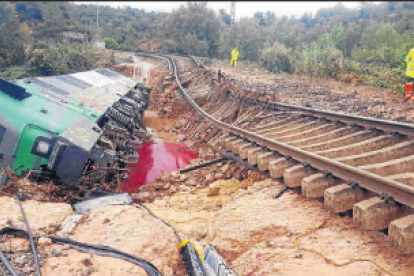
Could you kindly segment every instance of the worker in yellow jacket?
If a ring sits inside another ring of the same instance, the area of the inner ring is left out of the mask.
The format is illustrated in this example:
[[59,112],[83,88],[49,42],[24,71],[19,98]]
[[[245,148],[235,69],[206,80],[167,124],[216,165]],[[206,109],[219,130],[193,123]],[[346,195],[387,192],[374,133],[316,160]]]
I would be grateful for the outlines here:
[[234,48],[231,53],[231,55],[230,66],[231,66],[235,67],[237,64],[237,60],[239,53],[240,52],[236,49],[238,48]]
[[409,52],[406,58],[407,67],[406,70],[406,99],[410,99],[413,95],[413,103],[414,101],[414,96],[413,94],[412,96],[414,76],[414,48],[412,48]]

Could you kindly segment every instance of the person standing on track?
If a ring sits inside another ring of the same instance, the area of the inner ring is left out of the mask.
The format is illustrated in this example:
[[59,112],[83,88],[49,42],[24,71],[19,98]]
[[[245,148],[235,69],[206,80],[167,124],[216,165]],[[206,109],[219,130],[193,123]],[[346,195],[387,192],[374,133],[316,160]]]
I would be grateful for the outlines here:
[[236,47],[232,50],[231,55],[230,66],[236,67],[237,63],[237,59],[239,54],[239,52]]
[[414,48],[412,48],[406,57],[407,68],[406,69],[406,98],[407,100],[411,98],[411,96],[414,103],[413,87],[414,75]]

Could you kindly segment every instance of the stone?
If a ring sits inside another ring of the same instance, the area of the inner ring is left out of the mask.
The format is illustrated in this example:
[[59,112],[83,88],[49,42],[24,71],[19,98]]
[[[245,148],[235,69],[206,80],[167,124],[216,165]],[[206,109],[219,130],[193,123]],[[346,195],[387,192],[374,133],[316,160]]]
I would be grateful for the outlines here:
[[176,172],[172,172],[170,175],[170,180],[179,180],[180,176],[179,172],[175,171]]
[[210,184],[210,183],[214,182],[214,176],[211,174],[207,174],[205,177],[205,182],[206,184]]
[[189,191],[191,189],[185,185],[179,185],[179,190],[185,192]]
[[[165,181],[164,183],[162,182],[156,182],[152,184],[156,191],[157,190],[161,190],[159,189],[163,188]],[[167,182],[168,184],[168,181]]]
[[91,270],[88,268],[86,268],[82,270],[82,276],[87,276],[91,274]]
[[64,220],[61,225],[61,230],[56,235],[63,236],[71,234],[72,234],[77,225],[79,224],[83,217],[83,215],[71,215]]
[[150,193],[148,192],[138,192],[140,193],[135,193],[131,195],[134,200],[142,201],[146,200],[150,197]]
[[163,187],[164,190],[168,190],[169,189],[171,185],[168,183],[166,183]]
[[295,253],[295,258],[302,258],[303,256],[303,254],[301,253],[297,253],[296,255]]
[[225,178],[224,174],[220,172],[218,174],[217,172],[214,176],[215,179],[217,180],[221,180]]
[[34,267],[30,265],[25,265],[23,269],[23,272],[28,275],[29,275],[35,271]]
[[28,259],[27,257],[23,255],[24,256],[19,256],[17,257],[13,260],[15,264],[22,268],[28,263]]
[[229,179],[232,178],[233,174],[231,170],[227,170],[224,175],[225,177],[225,179]]
[[53,269],[57,268],[59,264],[57,263],[50,263],[50,267]]
[[179,180],[182,182],[185,182],[188,178],[188,176],[184,174],[180,174]]
[[192,178],[189,179],[185,182],[187,186],[196,186],[197,184],[196,180]]
[[181,118],[178,123],[180,127],[185,127],[188,123],[188,122],[185,118]]
[[177,186],[176,185],[172,185],[169,190],[170,190],[171,193],[173,193],[177,192]]
[[211,160],[215,159],[215,155],[214,152],[208,152],[203,156],[205,160]]
[[164,172],[166,171],[162,171],[160,176],[159,179],[164,182],[170,181],[169,180],[169,176]]
[[207,195],[208,197],[215,196],[219,195],[220,191],[221,188],[219,187],[210,187]]
[[50,246],[52,244],[52,240],[49,238],[44,237],[40,237],[37,242],[37,245],[45,247],[46,246]]
[[196,239],[199,240],[206,238],[208,234],[208,231],[206,227],[199,227],[201,228],[197,228],[196,233]]
[[222,173],[224,173],[229,170],[229,167],[230,165],[231,164],[227,163],[220,168],[222,169],[220,169]]
[[52,256],[57,257],[62,256],[63,254],[63,250],[59,248],[55,248],[57,249],[53,249],[52,252]]

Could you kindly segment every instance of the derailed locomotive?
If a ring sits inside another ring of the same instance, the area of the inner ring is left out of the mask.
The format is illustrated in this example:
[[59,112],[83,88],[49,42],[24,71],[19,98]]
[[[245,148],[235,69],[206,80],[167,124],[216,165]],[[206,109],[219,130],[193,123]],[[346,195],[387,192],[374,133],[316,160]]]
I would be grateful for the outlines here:
[[90,71],[58,76],[23,79],[11,82],[0,80],[0,187],[6,185],[10,179],[10,172],[20,175],[30,175],[42,180],[52,180],[58,184],[73,186],[105,182],[113,187],[126,176],[124,167],[129,163],[136,162],[138,158],[135,148],[142,142],[139,137],[141,133],[145,133],[145,128],[140,121],[148,104],[151,89],[142,85],[123,75],[106,68],[101,68]]

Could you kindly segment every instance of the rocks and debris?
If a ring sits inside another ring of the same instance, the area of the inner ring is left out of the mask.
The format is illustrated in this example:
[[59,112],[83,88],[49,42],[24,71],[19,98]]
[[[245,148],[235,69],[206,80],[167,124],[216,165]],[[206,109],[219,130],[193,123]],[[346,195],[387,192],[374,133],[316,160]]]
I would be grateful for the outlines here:
[[57,235],[62,236],[67,236],[72,234],[74,230],[84,217],[83,215],[70,215],[72,216],[68,216],[62,223],[61,225],[61,229],[58,233],[57,231]]
[[414,106],[410,101],[406,101],[404,97],[389,89],[379,88],[360,85],[358,81],[351,85],[339,81],[322,79],[311,77],[295,75],[275,75],[271,73],[262,71],[258,72],[247,70],[236,69],[216,64],[217,65],[211,65],[207,68],[216,72],[220,69],[225,74],[228,79],[234,79],[233,83],[238,86],[243,87],[251,86],[250,91],[254,91],[250,95],[262,100],[275,101],[288,104],[308,107],[323,110],[328,110],[342,113],[400,121],[405,122],[414,122],[414,115],[413,117]]
[[[220,163],[184,174],[176,173],[164,173],[153,182],[141,187],[138,192],[131,195],[134,200],[147,203],[155,213],[175,226],[186,237],[191,238],[200,250],[211,243],[238,275],[315,275],[410,275],[414,266],[414,256],[401,254],[389,247],[384,234],[376,232],[362,232],[355,228],[349,218],[340,218],[327,212],[319,201],[306,200],[296,193],[287,193],[276,201],[272,198],[283,186],[279,183],[231,161],[225,164]],[[56,235],[87,243],[110,246],[151,261],[165,275],[186,275],[172,231],[143,211],[128,205],[114,205],[102,206],[82,216],[73,214],[70,205],[62,203],[40,203],[27,200],[24,204],[35,235]],[[79,252],[67,246],[51,244],[38,247],[42,268],[42,275],[146,275],[141,269],[123,261]],[[218,152],[208,143],[212,138],[203,130],[202,121],[183,104],[183,109],[168,108],[174,101],[163,102],[167,94],[176,92],[173,84],[164,85],[171,88],[166,94],[161,82],[169,82],[173,79],[160,74],[149,81],[158,80],[157,88],[160,95],[154,98],[154,103],[162,105],[164,120],[170,120],[169,124],[157,129],[157,133],[176,138],[181,134],[185,142],[200,153],[200,158],[193,160],[189,166],[201,164],[207,160],[218,157]],[[33,274],[35,268],[27,240],[5,236],[0,242],[0,246],[21,274]],[[3,196],[0,205],[0,226],[24,227],[13,200]],[[188,90],[195,93],[197,86],[201,87],[211,81],[199,75],[200,83],[188,81]],[[328,89],[315,89],[308,93],[315,97],[326,97],[336,93]],[[379,99],[371,108],[381,112],[386,105]],[[298,89],[300,85],[284,84],[281,90]],[[344,97],[344,106],[352,104]],[[298,94],[304,98],[309,94]],[[308,103],[313,106],[317,101]]]

